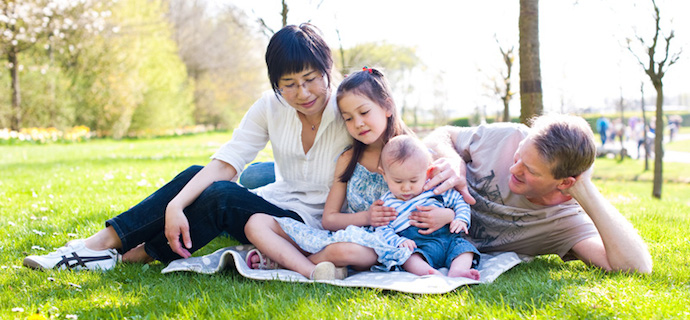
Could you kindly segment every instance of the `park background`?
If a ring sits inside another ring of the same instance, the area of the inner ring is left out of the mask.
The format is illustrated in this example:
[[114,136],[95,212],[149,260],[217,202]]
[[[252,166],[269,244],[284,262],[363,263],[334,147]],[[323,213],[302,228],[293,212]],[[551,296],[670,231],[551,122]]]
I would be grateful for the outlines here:
[[[121,138],[164,135],[176,132],[211,130],[231,130],[261,91],[269,89],[263,57],[270,34],[286,23],[298,24],[307,21],[319,26],[333,51],[337,69],[343,75],[366,66],[383,68],[391,81],[398,106],[409,126],[440,125],[459,117],[468,117],[473,124],[502,118],[507,69],[502,52],[511,54],[509,117],[520,117],[519,1],[461,2],[433,1],[421,5],[412,1],[316,1],[182,0],[74,1],[26,0],[15,2],[24,6],[12,15],[11,1],[4,2],[5,14],[0,14],[0,63],[5,67],[0,75],[0,127],[16,131],[31,128],[47,128],[54,135],[82,136],[87,129],[90,136]],[[613,2],[596,0],[578,1],[543,1],[539,6],[539,34],[544,111],[590,114],[602,113],[612,116],[622,110],[638,112],[643,95],[649,111],[654,110],[656,91],[635,56],[646,63],[645,50],[636,40],[638,36],[649,42],[654,33],[654,13],[651,0]],[[682,54],[676,63],[664,69],[664,110],[688,112],[690,102],[690,60]],[[680,13],[690,11],[688,2],[660,0],[662,37],[674,30],[670,53],[680,52],[690,44],[690,22]],[[657,55],[663,54],[662,40]]]
[[[461,2],[431,1],[421,4],[411,1],[123,1],[80,1],[82,13],[66,10],[70,1],[2,1],[30,6],[25,16],[35,18],[37,27],[17,38],[8,26],[18,24],[8,15],[0,15],[0,62],[6,67],[0,74],[0,158],[0,318],[23,319],[38,313],[48,318],[252,318],[662,318],[689,318],[690,241],[687,235],[690,180],[688,122],[688,20],[681,17],[689,5],[682,1],[658,1],[665,31],[676,30],[671,52],[686,49],[664,77],[666,115],[677,114],[684,118],[676,141],[665,140],[664,148],[677,156],[664,162],[662,200],[651,197],[653,163],[646,171],[644,159],[618,158],[615,151],[596,160],[595,179],[603,194],[632,222],[649,245],[656,268],[652,275],[607,274],[578,262],[564,263],[552,255],[517,266],[491,284],[461,288],[449,294],[422,296],[366,289],[248,280],[231,271],[215,276],[190,274],[160,275],[163,264],[121,265],[109,273],[34,271],[20,267],[24,255],[45,253],[74,238],[87,236],[101,228],[103,221],[135,204],[189,165],[208,163],[208,157],[232,135],[232,130],[260,92],[269,88],[262,56],[271,33],[286,23],[312,22],[322,30],[333,51],[338,70],[345,74],[365,66],[382,67],[393,83],[397,103],[407,122],[421,132],[442,124],[472,125],[502,120],[505,66],[501,50],[514,49],[510,115],[515,122],[520,115],[518,40],[519,1]],[[654,88],[632,52],[644,56],[644,50],[625,47],[639,36],[648,39],[654,32],[652,1],[543,1],[539,5],[541,58],[544,110],[581,114],[593,124],[598,117],[641,117],[643,88],[648,119],[656,111]],[[17,70],[21,109],[13,109],[13,70]],[[220,238],[199,254],[237,243],[231,238]],[[7,48],[18,48],[17,63],[11,63]],[[257,160],[271,160],[270,145]],[[282,15],[282,3],[290,9]]]

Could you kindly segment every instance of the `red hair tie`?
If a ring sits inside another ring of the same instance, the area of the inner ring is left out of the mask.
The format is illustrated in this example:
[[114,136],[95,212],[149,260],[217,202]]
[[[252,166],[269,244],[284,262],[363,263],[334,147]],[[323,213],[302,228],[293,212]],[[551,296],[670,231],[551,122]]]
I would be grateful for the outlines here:
[[373,72],[373,70],[372,69],[367,67],[368,66],[364,66],[362,70],[364,71],[368,71],[371,75]]

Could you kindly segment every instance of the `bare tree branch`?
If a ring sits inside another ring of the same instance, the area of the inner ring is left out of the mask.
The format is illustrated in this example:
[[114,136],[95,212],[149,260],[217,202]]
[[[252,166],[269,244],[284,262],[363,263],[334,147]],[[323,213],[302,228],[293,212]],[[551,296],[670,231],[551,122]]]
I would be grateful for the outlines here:
[[285,0],[282,0],[282,9],[281,13],[282,17],[282,27],[288,26],[287,25],[287,20],[289,9],[287,4]]
[[276,32],[266,24],[263,18],[258,18],[257,21],[260,24],[263,34],[269,37],[273,35]]

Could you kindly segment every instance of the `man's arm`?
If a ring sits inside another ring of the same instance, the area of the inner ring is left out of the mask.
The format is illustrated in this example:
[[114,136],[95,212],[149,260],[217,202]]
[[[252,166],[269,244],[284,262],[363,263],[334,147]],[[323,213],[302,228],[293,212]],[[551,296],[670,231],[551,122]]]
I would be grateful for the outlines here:
[[590,179],[591,169],[581,175],[574,186],[565,191],[578,202],[593,221],[601,237],[587,239],[576,244],[573,248],[573,252],[584,262],[595,265],[609,271],[623,271],[630,272],[651,273],[653,264],[650,254],[645,243],[630,222],[611,204],[606,200]]
[[466,164],[455,149],[455,138],[459,132],[460,128],[451,126],[444,126],[434,130],[424,138],[424,142],[433,152],[433,156],[435,161],[432,165],[433,169],[431,172],[432,177],[427,182],[424,187],[424,191],[436,187],[434,194],[440,194],[454,187],[461,193],[465,201],[469,204],[475,204],[476,200],[471,196],[468,190],[466,178]]

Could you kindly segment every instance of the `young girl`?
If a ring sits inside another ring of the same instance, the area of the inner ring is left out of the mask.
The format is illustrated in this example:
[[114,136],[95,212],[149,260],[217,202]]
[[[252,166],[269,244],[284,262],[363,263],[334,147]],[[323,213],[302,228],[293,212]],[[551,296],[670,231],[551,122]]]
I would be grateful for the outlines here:
[[[309,227],[302,223],[261,214],[254,215],[245,226],[245,232],[249,240],[266,256],[280,265],[315,280],[327,280],[347,276],[342,270],[335,267],[351,266],[358,270],[367,270],[378,261],[387,269],[395,265],[400,265],[408,259],[412,251],[405,248],[395,248],[363,226],[383,226],[396,217],[395,210],[382,206],[382,201],[376,200],[389,189],[378,170],[381,151],[387,140],[401,134],[412,134],[398,116],[387,81],[381,71],[364,67],[363,71],[355,73],[345,78],[338,89],[337,96],[338,107],[350,134],[355,140],[352,147],[343,152],[336,164],[335,180],[327,198],[322,219],[323,230]],[[256,251],[247,258],[250,267],[257,267],[258,260],[265,261],[263,255]],[[347,198],[347,213],[341,212]],[[308,258],[305,253],[313,253]]]

